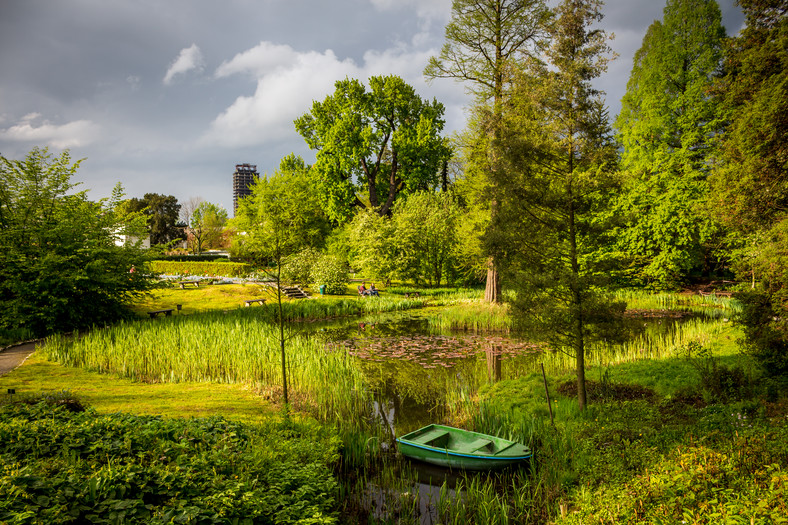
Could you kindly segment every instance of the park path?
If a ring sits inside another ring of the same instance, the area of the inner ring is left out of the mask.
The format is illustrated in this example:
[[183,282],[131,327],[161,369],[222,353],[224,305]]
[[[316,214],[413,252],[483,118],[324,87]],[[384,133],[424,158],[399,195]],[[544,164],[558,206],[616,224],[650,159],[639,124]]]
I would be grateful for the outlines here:
[[32,354],[35,349],[36,342],[30,342],[9,347],[4,350],[0,351],[0,376],[4,375],[11,371],[21,364],[28,357]]

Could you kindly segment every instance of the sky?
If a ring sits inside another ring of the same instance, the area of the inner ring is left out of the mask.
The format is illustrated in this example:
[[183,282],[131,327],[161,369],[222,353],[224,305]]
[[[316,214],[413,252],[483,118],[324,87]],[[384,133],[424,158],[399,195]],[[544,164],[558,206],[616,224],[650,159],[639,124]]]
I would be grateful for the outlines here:
[[[73,159],[85,159],[74,178],[94,201],[108,196],[119,181],[129,197],[142,197],[146,192],[174,195],[182,203],[196,196],[225,207],[232,217],[232,174],[237,163],[256,164],[260,173],[273,173],[282,158],[292,152],[312,163],[314,154],[294,129],[293,120],[309,111],[314,100],[322,100],[334,90],[334,82],[349,77],[365,82],[372,75],[397,74],[416,89],[421,98],[436,99],[445,105],[446,135],[464,128],[470,97],[462,84],[446,78],[427,82],[422,73],[430,56],[437,55],[444,42],[444,28],[450,17],[451,0],[56,0],[0,0],[0,156],[21,160],[33,146],[48,147],[55,155],[67,147]],[[617,114],[633,61],[648,26],[662,15],[664,3],[656,0],[607,0],[601,27],[616,37],[610,44],[618,56],[595,85],[605,91],[611,115]],[[743,16],[732,0],[718,0],[729,36],[742,28]]]

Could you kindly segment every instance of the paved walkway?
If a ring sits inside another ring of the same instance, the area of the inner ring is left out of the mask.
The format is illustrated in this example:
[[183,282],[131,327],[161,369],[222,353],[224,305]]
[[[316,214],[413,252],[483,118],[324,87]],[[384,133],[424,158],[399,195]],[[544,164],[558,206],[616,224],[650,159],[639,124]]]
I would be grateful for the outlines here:
[[2,351],[0,351],[0,376],[4,375],[11,371],[21,364],[35,349],[35,343],[31,342],[13,346]]

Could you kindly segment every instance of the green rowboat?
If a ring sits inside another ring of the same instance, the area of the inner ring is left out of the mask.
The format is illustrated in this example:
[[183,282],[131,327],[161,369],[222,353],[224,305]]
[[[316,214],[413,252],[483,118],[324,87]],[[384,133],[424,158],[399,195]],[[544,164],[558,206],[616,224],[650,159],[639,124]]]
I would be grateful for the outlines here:
[[530,449],[521,444],[493,436],[447,426],[432,424],[396,439],[399,452],[405,456],[440,466],[473,470],[485,470],[498,469],[523,463],[533,457]]

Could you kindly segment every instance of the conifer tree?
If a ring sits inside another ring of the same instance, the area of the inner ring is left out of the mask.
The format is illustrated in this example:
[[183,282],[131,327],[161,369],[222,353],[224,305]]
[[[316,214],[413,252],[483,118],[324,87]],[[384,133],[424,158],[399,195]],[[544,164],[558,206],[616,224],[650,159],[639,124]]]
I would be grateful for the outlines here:
[[581,410],[586,407],[585,356],[589,342],[599,337],[609,338],[616,330],[610,330],[625,305],[613,302],[600,291],[600,286],[613,263],[608,250],[610,227],[603,219],[603,211],[617,185],[616,149],[601,93],[592,87],[591,81],[605,71],[610,50],[604,31],[591,28],[601,20],[601,0],[564,0],[557,9],[558,18],[554,28],[552,44],[547,53],[548,63],[531,62],[519,78],[517,93],[502,115],[500,138],[495,140],[496,160],[493,172],[495,183],[503,189],[499,213],[494,218],[489,247],[499,260],[506,261],[504,272],[513,284],[512,312],[517,323],[550,342],[553,349],[569,353],[576,358],[578,400]]

